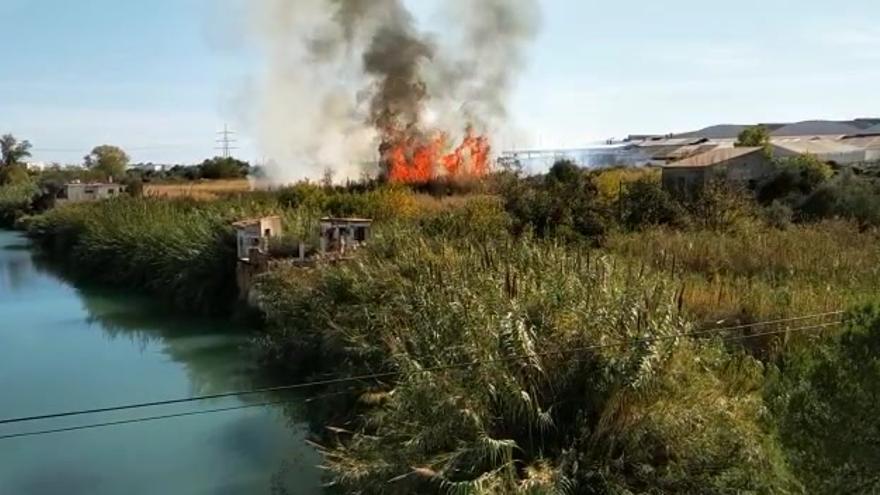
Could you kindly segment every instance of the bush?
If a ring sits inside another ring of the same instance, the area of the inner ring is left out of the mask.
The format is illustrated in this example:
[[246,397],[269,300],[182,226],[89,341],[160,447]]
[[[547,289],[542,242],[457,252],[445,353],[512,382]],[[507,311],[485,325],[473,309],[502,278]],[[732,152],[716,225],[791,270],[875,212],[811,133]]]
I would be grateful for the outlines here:
[[26,181],[0,186],[0,227],[9,228],[13,226],[18,218],[28,214],[32,212],[32,203],[39,193],[39,188],[32,182]]
[[800,212],[805,218],[813,220],[836,217],[854,220],[865,226],[880,226],[880,185],[872,179],[859,176],[850,171],[845,171],[820,187],[804,201],[800,208]]
[[624,187],[619,199],[619,210],[622,215],[621,220],[624,226],[632,230],[652,226],[665,225],[682,227],[686,222],[686,213],[682,205],[675,200],[661,185],[657,180],[649,179],[640,179]]
[[247,177],[251,166],[246,162],[230,157],[213,157],[215,158],[205,160],[199,166],[199,174],[200,178],[213,180],[222,179],[235,179]]
[[791,226],[794,215],[793,209],[786,204],[779,201],[774,201],[763,210],[764,218],[769,226],[779,229],[785,229]]
[[797,206],[810,194],[831,178],[833,172],[830,166],[812,155],[800,155],[796,157],[780,159],[775,161],[775,173],[758,187],[757,194],[758,201],[765,204],[783,200],[791,206]]
[[870,306],[847,315],[845,331],[829,341],[813,345],[786,359],[776,382],[770,389],[770,401],[778,418],[780,432],[792,464],[812,493],[877,493],[880,489],[880,477],[876,468],[880,463],[880,423],[876,420],[880,407],[876,399],[880,396],[880,307]]
[[501,192],[505,202],[505,208],[512,217],[514,232],[521,233],[530,230],[542,238],[556,238],[568,241],[587,240],[597,244],[602,242],[610,224],[608,212],[601,203],[596,186],[592,182],[591,177],[570,161],[562,161],[555,164],[544,178],[508,181]]
[[721,180],[712,180],[701,188],[696,197],[689,205],[692,217],[697,224],[706,229],[719,231],[735,229],[743,226],[756,216],[754,200],[744,191]]

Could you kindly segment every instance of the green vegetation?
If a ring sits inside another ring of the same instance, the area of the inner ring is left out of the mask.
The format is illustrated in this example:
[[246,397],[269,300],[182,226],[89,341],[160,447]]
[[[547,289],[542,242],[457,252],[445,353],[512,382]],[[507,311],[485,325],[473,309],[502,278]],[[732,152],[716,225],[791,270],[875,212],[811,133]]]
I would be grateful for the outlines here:
[[845,331],[823,345],[805,349],[787,356],[783,363],[785,372],[778,375],[769,388],[769,400],[779,421],[780,435],[796,472],[813,493],[822,494],[855,493],[877,493],[880,489],[880,475],[876,469],[880,460],[879,426],[876,420],[880,393],[880,308],[872,306],[849,314]]
[[737,147],[760,147],[769,145],[771,136],[768,128],[763,125],[756,125],[758,126],[749,127],[743,130],[739,135],[736,144]]
[[2,157],[2,167],[9,167],[19,165],[23,165],[23,159],[31,156],[30,150],[32,146],[28,140],[20,141],[11,134],[5,134],[0,139],[0,157]]
[[215,157],[211,159],[207,159],[199,166],[200,172],[200,178],[212,180],[221,179],[227,179],[244,178],[248,176],[250,168],[249,163],[230,157]]
[[290,267],[265,277],[263,305],[270,322],[269,345],[281,362],[302,364],[308,356],[321,356],[313,363],[336,376],[394,372],[402,375],[339,390],[353,394],[347,408],[357,414],[323,418],[346,433],[326,448],[327,463],[343,490],[367,493],[586,493],[742,491],[785,493],[795,486],[765,424],[760,394],[762,364],[741,354],[727,354],[719,342],[673,339],[647,344],[626,344],[639,337],[672,335],[690,329],[677,308],[675,285],[653,274],[639,275],[610,257],[533,240],[485,245],[449,241],[443,230],[429,237],[397,229],[387,230],[361,262],[306,273]]
[[683,305],[693,319],[706,323],[721,320],[745,323],[835,310],[869,302],[876,298],[876,287],[880,286],[880,237],[876,231],[862,232],[856,225],[839,221],[793,226],[784,230],[753,224],[735,230],[723,232],[703,230],[691,232],[666,229],[653,229],[615,236],[610,239],[608,249],[622,256],[635,266],[647,266],[664,273],[681,284]]
[[17,219],[31,212],[31,207],[33,199],[39,192],[39,188],[33,183],[29,181],[20,181],[0,186],[0,228],[11,228]]
[[146,290],[162,296],[178,307],[194,311],[214,313],[227,312],[236,295],[235,276],[235,239],[230,223],[245,216],[270,211],[272,206],[256,201],[232,200],[210,204],[187,200],[122,199],[71,205],[54,209],[26,222],[30,235],[41,241],[49,251],[67,261],[73,274],[92,280]]
[[[750,191],[712,182],[695,196],[682,201],[661,189],[656,169],[586,171],[559,162],[545,177],[522,177],[508,170],[483,182],[457,186],[437,182],[415,190],[369,182],[339,186],[302,184],[270,192],[228,194],[216,200],[130,198],[61,207],[22,221],[32,235],[84,277],[149,290],[188,310],[228,311],[235,296],[235,258],[231,222],[254,215],[282,214],[287,235],[272,244],[273,253],[291,253],[299,240],[314,243],[316,220],[324,215],[373,217],[377,222],[373,238],[353,261],[302,268],[277,259],[257,283],[255,303],[266,324],[258,339],[263,364],[286,382],[381,375],[317,389],[309,413],[332,482],[345,493],[871,493],[879,488],[875,470],[880,454],[875,444],[878,308],[852,311],[844,328],[751,337],[747,329],[698,338],[680,335],[702,328],[746,324],[877,304],[880,281],[880,190],[870,176],[831,169],[809,157],[779,162],[777,172]],[[24,199],[42,179],[29,188],[1,190],[0,211],[31,212]]]
[[125,176],[130,159],[126,152],[117,146],[107,145],[102,145],[94,148],[89,155],[84,156],[84,165],[98,174],[105,180],[118,180]]

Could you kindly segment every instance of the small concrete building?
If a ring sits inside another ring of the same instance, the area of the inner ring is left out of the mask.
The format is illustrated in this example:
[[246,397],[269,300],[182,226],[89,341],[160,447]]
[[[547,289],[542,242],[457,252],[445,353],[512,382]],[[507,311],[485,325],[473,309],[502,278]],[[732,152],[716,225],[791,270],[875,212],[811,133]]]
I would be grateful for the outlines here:
[[721,148],[665,165],[662,170],[662,182],[665,190],[678,194],[689,194],[698,189],[712,179],[720,179],[753,187],[759,180],[774,172],[773,160],[763,147],[739,147],[737,148]]
[[95,201],[117,197],[123,194],[126,190],[125,186],[115,183],[85,183],[73,182],[64,185],[56,198],[57,203],[61,204],[82,202]]
[[369,240],[371,232],[372,223],[372,219],[354,218],[323,218],[320,223],[320,250],[322,254],[332,254],[345,255],[348,250],[356,249]]
[[263,255],[267,255],[269,251],[269,243],[271,238],[282,236],[282,224],[280,216],[270,216],[267,217],[243,220],[233,224],[236,230],[238,259],[242,261],[250,261],[254,250]]

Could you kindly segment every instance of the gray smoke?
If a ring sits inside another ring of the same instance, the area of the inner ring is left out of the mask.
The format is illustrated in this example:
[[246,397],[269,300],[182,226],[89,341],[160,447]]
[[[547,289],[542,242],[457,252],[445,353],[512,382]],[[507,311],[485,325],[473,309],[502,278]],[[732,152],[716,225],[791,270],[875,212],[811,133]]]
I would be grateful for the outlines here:
[[308,177],[316,178],[327,168],[334,169],[337,178],[361,176],[368,163],[378,164],[380,147],[386,143],[389,133],[404,133],[414,138],[438,130],[446,133],[454,140],[462,136],[467,125],[491,136],[507,124],[506,102],[524,62],[524,50],[537,33],[539,13],[537,0],[450,0],[443,2],[441,34],[430,35],[420,28],[402,0],[257,0],[259,16],[256,26],[267,59],[260,89],[260,111],[257,117],[264,152],[279,164],[268,171],[274,182],[287,182]]

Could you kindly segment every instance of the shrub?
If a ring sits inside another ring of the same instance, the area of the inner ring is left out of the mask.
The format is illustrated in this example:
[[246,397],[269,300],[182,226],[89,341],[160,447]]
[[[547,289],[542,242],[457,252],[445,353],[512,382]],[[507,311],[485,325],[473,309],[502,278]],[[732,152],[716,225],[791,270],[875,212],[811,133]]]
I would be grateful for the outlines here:
[[645,167],[615,167],[597,170],[592,175],[600,196],[606,203],[612,204],[618,201],[621,191],[630,184],[641,181],[659,183],[661,178],[661,169],[657,167],[643,166]]
[[714,180],[709,182],[700,189],[695,199],[690,203],[689,208],[695,222],[703,228],[716,231],[729,230],[743,226],[755,217],[755,207],[754,202],[746,192],[736,186],[721,180]]
[[880,186],[873,179],[859,176],[850,171],[844,171],[832,180],[824,184],[808,197],[800,208],[800,212],[805,218],[813,220],[835,217],[854,220],[865,226],[880,226]]
[[32,203],[39,193],[39,189],[33,182],[25,181],[0,186],[0,227],[10,228],[19,217],[28,214],[32,211]]
[[793,209],[783,202],[778,201],[774,201],[763,210],[764,217],[769,226],[779,229],[785,229],[791,226],[794,215]]
[[599,201],[598,192],[590,176],[583,171],[572,162],[562,161],[555,164],[545,177],[506,182],[502,192],[505,202],[505,208],[512,217],[514,231],[519,234],[531,229],[539,237],[547,238],[552,237],[568,241],[587,240],[597,244],[602,242],[610,223],[607,209]]
[[757,199],[764,204],[769,204],[775,201],[783,200],[791,206],[797,206],[802,202],[804,197],[810,194],[831,178],[833,172],[830,166],[812,155],[799,155],[795,157],[781,159],[774,161],[775,172],[757,188]]
[[812,493],[875,493],[880,491],[880,476],[877,471],[880,460],[880,425],[877,421],[878,406],[877,399],[880,394],[880,307],[872,306],[852,312],[847,316],[845,331],[829,341],[812,346],[788,357],[776,381],[769,388],[769,399],[778,418],[780,433],[794,468]]
[[686,213],[682,205],[675,200],[668,192],[664,190],[658,181],[651,179],[640,179],[624,187],[619,199],[619,210],[622,216],[621,220],[624,226],[632,230],[658,225],[683,226],[686,222]]

